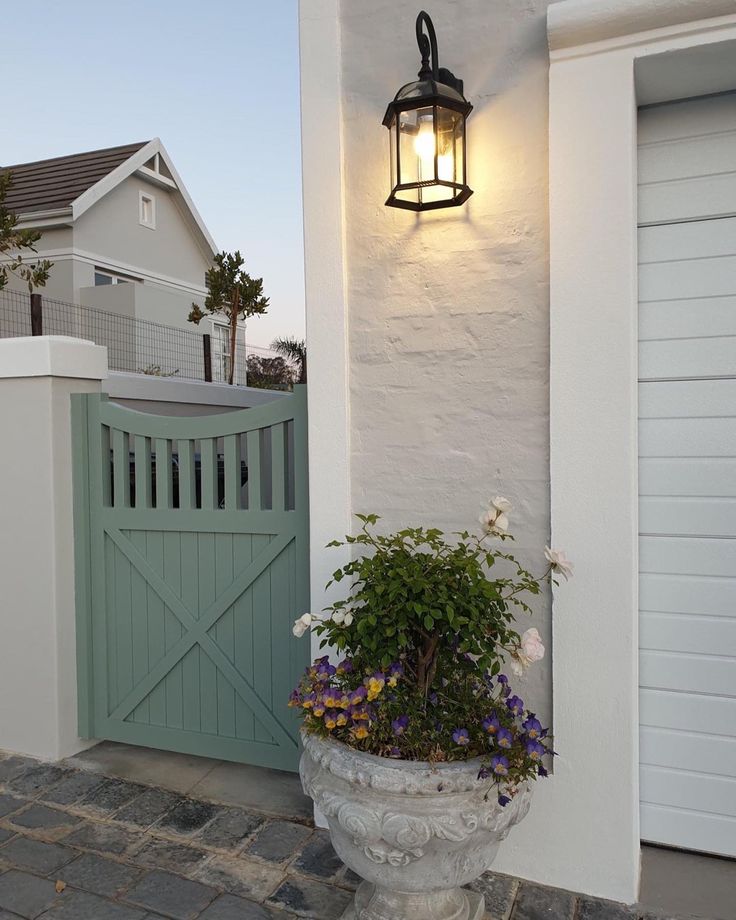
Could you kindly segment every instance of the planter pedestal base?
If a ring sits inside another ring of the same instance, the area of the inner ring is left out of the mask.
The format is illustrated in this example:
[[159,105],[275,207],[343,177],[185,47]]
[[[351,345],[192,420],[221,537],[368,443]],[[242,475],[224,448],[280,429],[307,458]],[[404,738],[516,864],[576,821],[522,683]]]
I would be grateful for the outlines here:
[[342,916],[342,920],[420,920],[482,920],[485,912],[485,903],[482,895],[459,888],[444,892],[434,892],[426,894],[397,892],[379,888],[363,880],[356,893],[355,899]]

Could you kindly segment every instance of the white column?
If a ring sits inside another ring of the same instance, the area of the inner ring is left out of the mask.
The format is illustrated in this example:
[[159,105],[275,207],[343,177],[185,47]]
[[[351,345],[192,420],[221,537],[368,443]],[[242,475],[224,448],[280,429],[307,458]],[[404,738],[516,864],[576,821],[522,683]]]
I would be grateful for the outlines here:
[[0,749],[57,761],[90,745],[77,736],[77,710],[71,430],[70,394],[100,392],[100,381],[107,376],[107,349],[87,341],[63,337],[0,339],[0,431],[2,460],[0,466],[0,693]]

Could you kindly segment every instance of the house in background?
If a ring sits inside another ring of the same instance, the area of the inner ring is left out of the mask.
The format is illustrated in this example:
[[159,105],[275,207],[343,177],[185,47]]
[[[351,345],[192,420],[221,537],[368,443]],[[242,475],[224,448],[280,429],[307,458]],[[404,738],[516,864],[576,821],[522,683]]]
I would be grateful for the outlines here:
[[[5,203],[19,218],[19,227],[42,231],[37,255],[55,263],[43,293],[44,297],[194,331],[187,318],[193,302],[202,303],[206,295],[205,276],[217,248],[160,139],[147,141],[4,167],[14,177]],[[213,371],[215,379],[224,379],[228,338],[226,324],[208,316],[198,331],[212,333]],[[13,279],[8,289],[25,290],[23,283]],[[81,327],[78,334],[90,337]]]

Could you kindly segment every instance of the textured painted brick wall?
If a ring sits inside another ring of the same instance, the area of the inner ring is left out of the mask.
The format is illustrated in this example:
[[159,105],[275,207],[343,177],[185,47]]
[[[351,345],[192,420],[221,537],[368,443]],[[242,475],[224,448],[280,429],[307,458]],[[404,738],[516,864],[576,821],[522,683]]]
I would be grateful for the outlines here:
[[[343,0],[341,11],[348,310],[349,316],[352,503],[354,510],[381,513],[386,527],[427,522],[454,531],[476,521],[482,502],[498,492],[514,501],[513,524],[519,556],[536,571],[541,570],[543,545],[549,538],[547,135],[548,62],[545,29],[546,0],[442,0],[427,7],[437,29],[440,62],[465,80],[465,93],[475,107],[469,122],[469,180],[476,193],[463,208],[418,215],[384,207],[389,182],[388,133],[380,123],[387,103],[402,84],[413,79],[420,63],[413,30],[418,4],[404,0]],[[528,679],[527,694],[542,716],[550,717],[551,705],[549,658]],[[537,601],[536,624],[550,647],[549,595]]]

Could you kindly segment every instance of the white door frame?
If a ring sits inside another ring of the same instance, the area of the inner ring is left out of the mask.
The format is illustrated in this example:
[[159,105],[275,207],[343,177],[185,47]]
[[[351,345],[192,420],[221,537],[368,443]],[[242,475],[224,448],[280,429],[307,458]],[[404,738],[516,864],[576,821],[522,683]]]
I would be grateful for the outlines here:
[[[621,0],[616,4],[587,0],[566,0],[550,5],[548,19],[550,47],[551,443],[552,541],[576,560],[576,577],[553,604],[553,670],[555,747],[561,752],[549,791],[534,805],[546,828],[562,827],[557,847],[544,848],[544,877],[565,887],[631,902],[638,896],[639,858],[638,700],[637,220],[636,129],[637,106],[736,88],[736,1],[720,0]],[[519,855],[528,852],[530,877],[539,877],[531,838],[520,828]]]

